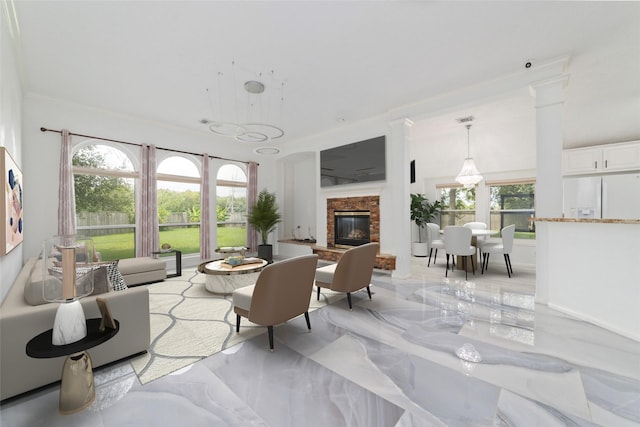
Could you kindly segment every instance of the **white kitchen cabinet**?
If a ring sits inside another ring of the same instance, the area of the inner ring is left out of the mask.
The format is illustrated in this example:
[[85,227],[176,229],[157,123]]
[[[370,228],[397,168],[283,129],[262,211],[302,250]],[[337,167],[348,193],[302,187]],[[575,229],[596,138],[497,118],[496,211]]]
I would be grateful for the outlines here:
[[603,163],[604,171],[627,171],[640,169],[640,141],[635,143],[625,144],[612,144],[609,146],[605,146],[602,148],[603,152]]
[[564,150],[563,155],[563,171],[564,175],[597,174],[610,172],[629,171],[640,170],[640,141],[633,141],[624,143],[610,144]]

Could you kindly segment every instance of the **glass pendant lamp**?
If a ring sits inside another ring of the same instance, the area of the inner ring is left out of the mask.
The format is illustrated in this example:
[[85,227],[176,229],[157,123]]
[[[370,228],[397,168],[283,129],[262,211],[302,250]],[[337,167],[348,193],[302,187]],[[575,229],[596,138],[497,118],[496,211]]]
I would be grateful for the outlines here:
[[469,144],[469,136],[471,124],[466,124],[467,132],[467,144],[468,152],[467,157],[464,161],[462,168],[459,174],[456,176],[455,181],[461,184],[466,188],[472,188],[481,181],[482,181],[483,177],[478,170],[473,159],[470,155]]

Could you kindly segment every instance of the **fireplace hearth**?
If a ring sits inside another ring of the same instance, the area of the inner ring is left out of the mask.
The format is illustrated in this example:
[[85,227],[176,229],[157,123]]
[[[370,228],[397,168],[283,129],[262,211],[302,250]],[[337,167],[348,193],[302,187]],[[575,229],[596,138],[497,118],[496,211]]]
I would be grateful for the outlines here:
[[349,248],[362,245],[371,242],[370,229],[370,211],[334,211],[334,224],[335,235],[334,237],[335,247],[342,248]]

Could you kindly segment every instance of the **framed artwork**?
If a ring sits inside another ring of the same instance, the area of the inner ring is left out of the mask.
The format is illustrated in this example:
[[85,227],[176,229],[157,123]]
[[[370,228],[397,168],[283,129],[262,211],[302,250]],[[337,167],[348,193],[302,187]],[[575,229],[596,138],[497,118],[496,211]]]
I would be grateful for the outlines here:
[[0,228],[0,256],[7,254],[16,247],[23,241],[23,176],[16,163],[7,151],[5,147],[0,147],[0,169],[2,173],[3,197],[3,206],[0,218],[2,225]]

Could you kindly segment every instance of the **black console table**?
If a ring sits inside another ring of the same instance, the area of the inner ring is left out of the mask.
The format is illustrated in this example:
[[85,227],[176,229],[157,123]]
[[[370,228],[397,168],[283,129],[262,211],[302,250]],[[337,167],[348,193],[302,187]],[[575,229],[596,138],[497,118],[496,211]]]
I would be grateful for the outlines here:
[[176,272],[171,274],[167,274],[166,278],[169,278],[181,276],[182,268],[182,252],[179,250],[175,250],[171,249],[169,250],[155,251],[151,254],[160,256],[163,254],[175,253]]
[[64,345],[52,345],[53,328],[48,330],[31,339],[26,346],[26,355],[35,358],[51,358],[63,356],[67,356],[62,371],[59,410],[61,414],[71,414],[84,409],[92,404],[95,399],[95,391],[93,374],[90,355],[84,351],[108,341],[119,332],[119,322],[114,319],[116,328],[112,329],[99,330],[101,318],[86,319],[87,329],[87,336],[76,342]]

